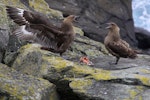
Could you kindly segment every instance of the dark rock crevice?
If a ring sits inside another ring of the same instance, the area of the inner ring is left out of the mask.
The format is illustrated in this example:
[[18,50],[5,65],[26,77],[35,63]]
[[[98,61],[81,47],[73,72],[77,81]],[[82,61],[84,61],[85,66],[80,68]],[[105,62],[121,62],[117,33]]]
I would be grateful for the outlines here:
[[[119,84],[128,85],[141,86],[145,86],[140,80],[136,79],[128,78],[121,79],[117,78],[119,79],[114,79],[106,81],[107,82],[115,83]],[[146,85],[146,87],[147,87],[147,86]]]
[[79,96],[73,92],[73,91],[69,86],[70,81],[69,83],[69,81],[61,80],[62,79],[57,80],[53,79],[50,79],[49,76],[43,76],[44,79],[48,80],[52,83],[56,85],[57,88],[56,89],[59,96],[60,100],[81,100],[81,98],[79,98]]
[[150,32],[149,32],[146,30],[142,28],[136,27],[135,28],[135,32],[136,38],[138,41],[138,47],[142,49],[146,49],[145,50],[150,48]]

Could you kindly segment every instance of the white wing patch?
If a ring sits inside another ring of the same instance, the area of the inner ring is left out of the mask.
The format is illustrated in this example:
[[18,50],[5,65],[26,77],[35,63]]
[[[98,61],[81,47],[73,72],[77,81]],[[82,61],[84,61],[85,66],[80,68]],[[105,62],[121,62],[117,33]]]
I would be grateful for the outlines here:
[[24,26],[20,26],[22,33],[28,35],[33,35],[33,33],[28,31],[25,29],[26,25],[22,25]]
[[17,8],[19,12],[18,15],[22,17],[23,17],[24,11],[23,9]]
[[24,13],[25,10],[19,8],[15,8],[19,11],[18,12],[17,14],[23,18],[23,22],[24,20],[27,24],[28,23],[30,22],[26,21],[27,20],[23,17]]
[[38,40],[36,36],[37,34],[38,33],[33,33],[29,31],[26,29],[25,30],[26,25],[22,25],[24,26],[21,26],[14,31],[13,34],[15,35],[20,39],[25,40],[31,42],[36,42]]

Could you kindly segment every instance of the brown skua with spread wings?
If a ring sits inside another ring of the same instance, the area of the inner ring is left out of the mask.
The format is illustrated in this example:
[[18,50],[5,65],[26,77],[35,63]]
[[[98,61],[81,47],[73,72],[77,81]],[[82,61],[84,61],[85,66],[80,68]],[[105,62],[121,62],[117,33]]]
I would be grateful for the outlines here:
[[6,10],[8,15],[15,23],[19,25],[19,27],[12,33],[15,35],[19,38],[24,40],[31,41],[42,45],[41,49],[43,49],[48,50],[56,53],[60,53],[60,55],[66,51],[70,45],[73,40],[74,40],[75,34],[73,30],[73,21],[75,20],[76,16],[72,15],[69,16],[64,19],[61,25],[61,27],[54,26],[46,16],[40,13],[35,11],[35,12],[28,11],[20,8],[10,7],[12,6],[6,6]]

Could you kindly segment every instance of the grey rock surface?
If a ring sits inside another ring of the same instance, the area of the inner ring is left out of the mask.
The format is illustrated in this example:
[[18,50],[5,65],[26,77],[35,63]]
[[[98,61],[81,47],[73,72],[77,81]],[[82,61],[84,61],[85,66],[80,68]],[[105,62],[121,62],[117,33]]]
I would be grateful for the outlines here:
[[1,64],[0,65],[0,99],[3,100],[58,100],[57,94],[56,91],[55,85],[52,84],[46,80],[45,80],[41,78],[36,78],[30,75],[26,75],[18,72],[13,69],[8,67],[8,66]]

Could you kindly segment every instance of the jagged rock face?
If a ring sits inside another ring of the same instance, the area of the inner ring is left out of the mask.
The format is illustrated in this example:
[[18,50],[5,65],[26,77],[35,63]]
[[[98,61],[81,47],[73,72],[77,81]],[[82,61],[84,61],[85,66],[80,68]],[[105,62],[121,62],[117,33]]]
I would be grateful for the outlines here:
[[5,13],[5,8],[2,6],[0,6],[0,10],[1,8],[0,13],[0,62],[1,62],[5,51],[8,44],[9,38],[9,31],[7,17]]
[[30,75],[26,75],[18,72],[13,69],[8,67],[8,66],[1,64],[0,65],[0,99],[3,100],[59,100],[57,96],[56,90],[54,85],[48,82],[48,81],[41,78],[36,78]]
[[112,21],[113,21],[119,25],[121,29],[121,35],[123,39],[124,39],[131,44],[129,45],[136,46],[137,44],[137,42],[135,38],[133,22],[131,4],[131,0],[122,0],[124,1],[117,0],[113,1],[109,0],[60,0],[45,0],[49,5],[52,8],[62,11],[65,16],[67,15],[74,14],[78,15],[80,16],[78,25],[84,30],[86,36],[87,36],[95,40],[102,42],[104,41],[104,38],[107,33],[107,30],[105,29],[106,25],[105,23]]
[[150,81],[150,61],[149,63],[150,56],[142,55],[137,55],[140,57],[134,60],[122,58],[118,64],[119,65],[112,65],[108,63],[112,61],[113,61],[114,57],[110,56],[100,55],[100,56],[90,60],[95,64],[92,66],[80,65],[79,60],[75,62],[70,61],[63,58],[59,56],[58,55],[47,51],[41,50],[38,47],[38,45],[26,45],[19,50],[18,55],[12,66],[13,68],[22,73],[26,73],[32,75],[36,77],[43,77],[43,78],[48,80],[53,83],[56,84],[57,88],[60,93],[62,98],[60,99],[64,100],[63,99],[65,96],[66,100],[140,100],[141,98],[145,98],[142,100],[149,100],[150,96],[148,95],[150,90],[149,91]]
[[[24,44],[15,38],[10,37],[8,51],[16,51],[18,52],[7,52],[4,58],[3,62],[11,67],[11,68],[5,65],[0,65],[0,95],[0,99],[3,98],[14,100],[18,99],[27,98],[35,100],[58,100],[59,98],[56,97],[55,86],[50,83],[51,82],[56,85],[58,91],[60,95],[60,100],[109,100],[113,99],[122,100],[149,100],[150,74],[149,76],[150,70],[150,56],[143,55],[139,55],[139,58],[134,60],[127,59],[121,59],[117,65],[110,65],[109,62],[113,62],[114,57],[108,55],[107,51],[102,43],[94,41],[86,37],[77,34],[75,39],[68,51],[64,53],[62,57],[56,54],[40,49],[39,45],[31,44],[22,47],[17,51],[18,48]],[[32,10],[34,9],[43,13],[50,17],[54,23],[63,18],[63,15],[66,16],[70,14],[75,14],[80,15],[79,21],[76,25],[81,27],[84,31],[85,35],[102,42],[107,32],[105,29],[105,23],[108,21],[115,21],[121,28],[121,34],[123,38],[127,40],[131,45],[136,44],[135,37],[133,31],[133,24],[131,6],[131,0],[19,0],[1,0],[0,4],[3,9],[4,16],[6,16],[5,9],[5,5],[10,5],[14,6],[28,9]],[[14,25],[9,19],[8,24],[10,27],[7,26],[6,35],[4,31],[3,34],[7,36],[0,37],[3,39],[6,37],[6,40],[2,41],[4,49],[9,37],[7,32],[13,32]],[[81,56],[88,56],[92,61],[95,65],[89,66],[82,64],[81,65],[79,60]],[[79,29],[74,29],[79,33],[83,34],[83,32]],[[36,99],[37,93],[40,98]],[[52,9],[50,8],[58,9],[56,10]]]

